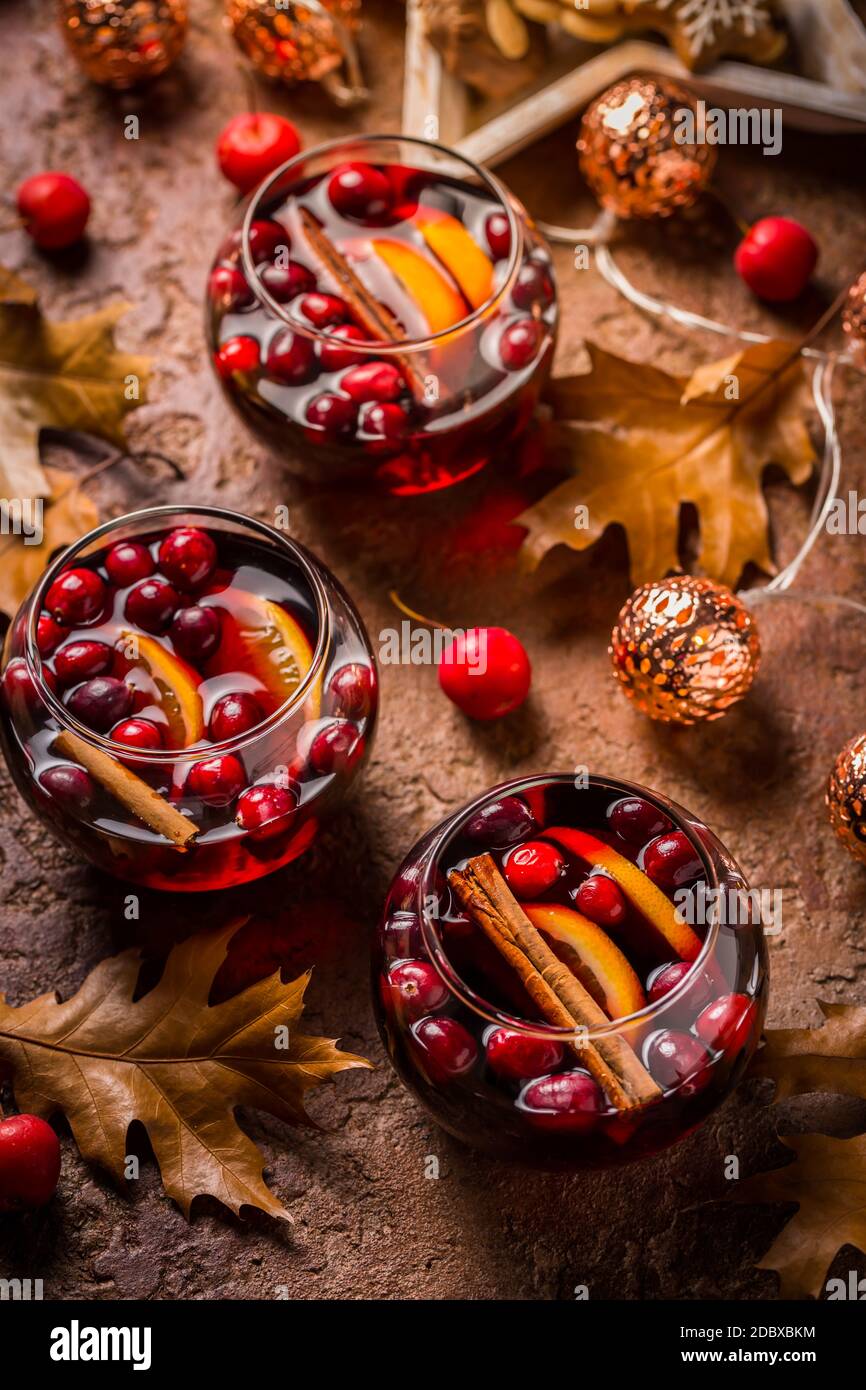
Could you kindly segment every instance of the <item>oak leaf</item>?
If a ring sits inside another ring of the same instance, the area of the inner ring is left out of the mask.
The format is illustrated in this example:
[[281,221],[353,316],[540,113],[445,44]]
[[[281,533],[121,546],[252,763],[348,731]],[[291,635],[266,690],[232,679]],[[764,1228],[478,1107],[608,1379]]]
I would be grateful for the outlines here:
[[553,442],[564,445],[573,474],[515,520],[528,529],[522,557],[531,568],[557,543],[579,551],[590,547],[612,524],[621,524],[627,533],[632,581],[636,584],[660,578],[681,567],[678,549],[681,507],[693,503],[701,520],[698,562],[704,572],[733,586],[749,562],[771,574],[774,569],[768,538],[768,514],[762,491],[762,477],[769,463],[780,465],[796,485],[809,478],[815,456],[805,417],[811,399],[803,360],[787,341],[749,346],[726,359],[700,367],[689,377],[674,376],[650,365],[632,362],[587,343],[592,371],[552,381],[548,395],[555,419]]
[[314,1125],[304,1108],[305,1092],[345,1069],[371,1066],[364,1058],[338,1051],[333,1041],[303,1033],[299,1029],[309,972],[285,985],[277,972],[218,1005],[207,1004],[212,983],[238,922],[218,931],[194,936],[172,949],[157,987],[134,1001],[142,957],[134,949],[99,963],[69,1001],[48,993],[16,1009],[0,999],[0,1060],[11,1065],[16,1101],[21,1109],[44,1116],[63,1111],[83,1157],[123,1178],[129,1125],[136,1119],[146,1127],[166,1191],[188,1216],[193,1198],[209,1193],[236,1213],[246,1204],[287,1220],[288,1212],[263,1181],[264,1157],[239,1126],[234,1115],[238,1105],[263,1110],[293,1125]]
[[0,461],[0,496],[7,498],[46,497],[46,481],[39,462],[38,439],[40,429],[49,427],[92,434],[120,446],[124,443],[123,417],[145,399],[151,359],[119,351],[114,344],[114,326],[128,307],[118,303],[69,321],[54,321],[44,316],[22,281],[5,271],[0,284],[0,436],[4,445]]
[[50,495],[43,505],[40,542],[31,544],[18,534],[0,538],[0,612],[14,618],[20,604],[39,579],[55,552],[70,545],[98,524],[99,516],[96,506],[80,487],[77,479],[59,470],[46,467],[45,476]]

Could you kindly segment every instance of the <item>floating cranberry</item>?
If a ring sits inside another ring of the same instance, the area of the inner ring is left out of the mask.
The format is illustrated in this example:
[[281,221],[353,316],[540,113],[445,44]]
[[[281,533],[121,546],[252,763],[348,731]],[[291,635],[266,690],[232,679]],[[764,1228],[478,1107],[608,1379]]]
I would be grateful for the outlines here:
[[485,224],[485,233],[488,245],[495,260],[501,260],[506,258],[510,255],[511,245],[511,236],[508,218],[504,212],[493,212],[487,218]]
[[603,927],[614,928],[620,925],[626,917],[626,903],[622,891],[614,880],[602,874],[593,873],[579,887],[575,896],[575,907],[592,921]]
[[55,1132],[44,1119],[30,1114],[19,1114],[0,1120],[0,1213],[42,1207],[50,1201],[56,1191],[61,1165],[60,1145]]
[[179,604],[179,596],[172,585],[160,578],[149,578],[134,586],[127,595],[124,607],[126,619],[150,634],[161,634],[168,630]]
[[332,678],[329,684],[329,690],[333,698],[336,712],[349,719],[357,719],[368,716],[373,706],[375,695],[375,677],[372,667],[359,663],[350,663],[339,669]]
[[17,210],[26,230],[38,247],[45,250],[55,250],[67,248],[82,237],[90,215],[90,199],[82,185],[67,173],[50,171],[32,176],[23,182],[17,190]]
[[223,309],[235,312],[252,305],[254,298],[244,274],[236,265],[218,265],[211,271],[208,281],[208,293],[211,300]]
[[478,1056],[478,1048],[474,1039],[464,1026],[454,1019],[429,1017],[415,1024],[412,1031],[424,1054],[430,1071],[446,1079],[463,1075],[474,1066]]
[[680,984],[692,968],[691,963],[686,961],[676,961],[662,966],[653,971],[647,982],[647,996],[650,1003],[656,1003]]
[[247,373],[256,371],[260,364],[260,352],[257,340],[248,336],[241,335],[229,338],[220,347],[215,355],[215,363],[218,373],[223,379],[227,379],[237,372]]
[[347,720],[336,720],[320,729],[312,740],[309,750],[309,762],[314,771],[321,775],[326,775],[351,768],[359,759],[363,751],[363,739],[355,725]]
[[257,841],[268,840],[284,833],[289,827],[298,805],[298,792],[296,787],[282,787],[275,784],[260,784],[243,791],[238,800],[236,820],[239,827]]
[[530,259],[521,265],[512,288],[512,298],[517,308],[530,309],[536,304],[545,307],[552,302],[554,295],[553,283],[546,267]]
[[592,1129],[604,1107],[604,1099],[598,1084],[587,1074],[578,1070],[531,1081],[520,1093],[517,1104],[528,1115],[535,1126],[555,1131],[584,1132]]
[[64,571],[51,585],[46,596],[46,606],[50,613],[57,621],[69,626],[90,623],[102,613],[106,598],[106,587],[103,580],[93,569],[75,568]]
[[220,743],[241,736],[262,722],[264,715],[260,705],[250,692],[241,691],[224,696],[217,701],[213,708],[209,723],[209,734],[212,741]]
[[107,672],[113,664],[114,654],[112,648],[103,642],[88,640],[81,640],[68,643],[57,652],[54,662],[55,673],[62,685],[69,686]]
[[345,323],[350,317],[350,310],[343,300],[335,296],[319,292],[303,294],[295,307],[315,328],[322,329]]
[[352,350],[343,344],[354,342],[365,343],[371,341],[362,329],[355,325],[343,323],[328,332],[327,341],[318,341],[317,352],[322,370],[326,372],[338,372],[366,361],[364,354]]
[[468,821],[466,829],[470,838],[493,848],[504,848],[519,840],[528,838],[538,831],[538,824],[525,802],[516,796],[507,796],[482,806]]
[[233,755],[224,755],[210,758],[194,764],[190,772],[187,785],[190,792],[202,800],[205,804],[216,807],[224,807],[230,805],[240,794],[246,784],[245,770],[239,758]]
[[300,138],[296,127],[284,116],[269,112],[251,111],[242,113],[229,120],[218,137],[216,151],[220,171],[242,194],[248,193],[284,163],[294,158],[301,148]]
[[[39,695],[24,658],[18,657],[9,661],[3,673],[2,684],[4,694],[8,702],[13,705],[20,701],[29,709],[34,709],[39,701]],[[56,690],[56,679],[49,667],[43,665],[41,673],[44,682],[52,692]]]
[[84,814],[91,808],[96,797],[96,787],[91,777],[84,769],[73,764],[56,764],[41,773],[38,780],[41,787],[62,806],[70,811]]
[[649,802],[641,798],[631,796],[619,799],[608,809],[607,818],[612,829],[630,844],[638,846],[672,828],[669,818]]
[[554,1040],[539,1038],[515,1030],[499,1027],[492,1030],[486,1037],[486,1050],[488,1064],[497,1075],[512,1081],[522,1081],[544,1076],[561,1066],[564,1058],[564,1048]]
[[162,571],[173,585],[184,591],[190,591],[205,583],[215,570],[217,562],[217,548],[211,536],[204,530],[194,527],[182,527],[171,532],[163,541],[159,549],[159,563]]
[[306,423],[313,430],[334,439],[347,434],[355,427],[356,409],[354,403],[346,397],[332,393],[322,393],[314,398],[307,407],[305,414]]
[[[561,875],[564,865],[563,856],[554,846],[543,841],[530,841],[510,849],[503,863],[503,874],[513,893],[519,898],[527,901],[538,897],[550,889]],[[543,1071],[553,1069],[547,1066]]]
[[756,1013],[755,1001],[742,994],[734,993],[722,996],[706,1007],[699,1016],[695,1024],[695,1032],[708,1046],[717,1051],[736,1053],[748,1044],[753,1030]]
[[268,374],[275,379],[290,385],[301,385],[312,379],[316,373],[315,355],[311,341],[300,333],[288,328],[283,328],[274,336],[268,348],[266,363]]
[[328,195],[333,206],[343,216],[362,221],[379,219],[390,209],[393,197],[392,186],[385,174],[369,164],[354,162],[338,167],[331,176],[328,183]]
[[[291,240],[288,232],[282,224],[272,219],[257,219],[251,223],[248,239],[250,254],[254,264],[259,265],[275,259],[278,253],[287,256],[291,248]],[[242,233],[238,231],[238,246],[240,244]]]
[[106,557],[105,567],[111,581],[117,588],[124,589],[152,575],[156,567],[150,552],[147,547],[140,543],[132,541],[120,541],[111,547]]
[[664,888],[680,887],[699,876],[702,871],[702,863],[695,847],[683,831],[673,831],[661,835],[647,845],[643,855],[643,868],[647,875],[658,885]]
[[439,683],[444,693],[468,716],[483,721],[498,719],[518,708],[526,698],[531,684],[531,668],[524,646],[511,632],[499,627],[470,629],[457,635],[442,653],[438,669]]
[[383,932],[386,956],[389,960],[406,959],[417,955],[422,949],[422,933],[418,915],[410,911],[398,910],[389,915],[383,926]]
[[89,680],[77,687],[66,699],[67,707],[76,719],[95,731],[105,733],[130,713],[133,701],[133,692],[130,686],[115,677],[100,676]]
[[199,664],[205,661],[216,651],[221,639],[221,626],[219,616],[213,608],[193,605],[178,611],[169,630],[169,634],[177,652],[188,661]]
[[163,748],[163,737],[159,727],[151,720],[139,717],[122,720],[110,731],[110,736],[113,741],[134,749],[145,751],[154,751]]
[[499,352],[502,365],[509,371],[518,371],[528,366],[536,358],[543,336],[543,326],[535,319],[526,318],[511,323],[502,333],[499,344]]
[[293,260],[289,260],[286,264],[274,263],[262,267],[259,272],[259,278],[272,299],[281,304],[289,303],[298,296],[314,289],[316,283],[314,275],[308,268]]
[[36,638],[37,647],[42,657],[48,657],[68,633],[68,629],[54,620],[49,613],[41,613],[37,621]]
[[420,960],[403,960],[390,968],[382,980],[382,1000],[386,1009],[409,1021],[414,1021],[441,1008],[448,1001],[448,990],[440,975],[431,964]]
[[340,390],[357,403],[373,401],[388,402],[397,400],[406,390],[406,382],[400,370],[395,364],[379,360],[371,360],[352,368],[344,374],[340,381]]
[[711,1060],[704,1044],[691,1034],[673,1030],[659,1030],[648,1038],[644,1048],[644,1063],[656,1081],[665,1089],[679,1088],[683,1095],[690,1096],[699,1092],[709,1082],[711,1071]]
[[359,413],[358,425],[360,434],[366,438],[384,440],[390,443],[396,443],[404,439],[408,431],[409,423],[406,413],[401,406],[395,403],[372,402],[362,406]]

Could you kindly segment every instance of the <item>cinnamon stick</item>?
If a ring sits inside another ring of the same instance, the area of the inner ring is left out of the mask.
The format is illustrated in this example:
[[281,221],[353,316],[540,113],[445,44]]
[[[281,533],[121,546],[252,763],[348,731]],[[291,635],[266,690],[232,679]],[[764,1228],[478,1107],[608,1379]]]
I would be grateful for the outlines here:
[[[510,964],[546,1020],[556,1027],[598,1029],[611,1022],[583,985],[557,957],[521,909],[489,854],[472,858],[462,871],[452,870],[448,879],[465,910]],[[630,1110],[659,1099],[661,1091],[624,1038],[612,1033],[594,1038],[571,1038],[571,1047],[619,1110]]]
[[65,757],[80,764],[133,815],[157,833],[171,841],[179,850],[186,851],[199,832],[199,827],[122,763],[69,731],[62,731],[54,741],[53,749]]

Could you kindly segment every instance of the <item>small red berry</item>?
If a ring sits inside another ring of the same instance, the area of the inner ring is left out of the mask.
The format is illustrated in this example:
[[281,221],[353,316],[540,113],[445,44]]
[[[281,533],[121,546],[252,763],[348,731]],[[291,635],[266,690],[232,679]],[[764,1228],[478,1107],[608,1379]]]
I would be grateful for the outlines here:
[[[5,699],[14,711],[20,707],[32,712],[39,704],[41,698],[31,676],[24,658],[17,657],[10,660],[6,666],[2,678],[2,686]],[[57,683],[54,674],[49,667],[43,665],[41,673],[42,679],[52,692],[56,691]]]
[[46,596],[46,607],[56,620],[69,626],[90,623],[102,613],[106,597],[106,586],[100,576],[93,570],[82,568],[65,570],[51,585]]
[[151,576],[157,568],[147,547],[137,542],[129,541],[121,541],[112,546],[106,557],[105,567],[111,581],[116,587],[122,589]]
[[88,812],[96,798],[96,786],[88,773],[82,768],[72,764],[56,764],[41,773],[38,780],[41,787],[63,807],[74,814],[82,815]]
[[492,1030],[486,1037],[487,1061],[493,1071],[503,1078],[514,1081],[523,1081],[546,1075],[561,1066],[564,1058],[564,1048],[554,1040],[539,1038],[515,1030],[499,1027]]
[[296,127],[283,116],[265,112],[247,112],[232,118],[223,129],[218,137],[216,149],[218,164],[223,175],[242,193],[249,192],[282,164],[293,158],[300,151],[301,143]]
[[347,720],[336,720],[319,729],[311,741],[308,755],[310,767],[321,776],[351,768],[359,759],[363,752],[364,741],[356,725]]
[[394,444],[405,438],[409,425],[407,414],[399,404],[393,403],[372,402],[362,406],[359,411],[358,424],[360,435],[371,440],[385,440]]
[[512,712],[525,701],[531,682],[531,668],[525,649],[518,639],[505,628],[470,628],[466,633],[458,634],[443,652],[438,669],[440,686],[446,695],[467,715],[481,721],[494,720]]
[[528,1115],[535,1126],[555,1131],[584,1132],[592,1129],[604,1107],[604,1099],[598,1084],[587,1074],[577,1071],[532,1080],[521,1092],[517,1102],[518,1107]]
[[386,1009],[409,1021],[414,1021],[441,1008],[448,1000],[448,990],[442,978],[431,964],[420,960],[404,960],[391,967],[382,981],[382,1000]]
[[211,300],[223,310],[235,312],[252,304],[254,298],[244,274],[236,265],[218,265],[211,271],[208,281],[208,293]]
[[129,591],[125,600],[124,613],[129,621],[150,634],[163,634],[171,624],[180,602],[179,597],[173,586],[162,579],[154,577],[143,580]]
[[259,271],[259,278],[266,291],[277,303],[285,304],[302,294],[313,290],[316,282],[313,274],[308,268],[293,260],[289,260],[286,265],[276,263],[263,266]]
[[22,1114],[0,1120],[0,1212],[9,1212],[22,1208],[37,1208],[46,1205],[55,1193],[59,1177],[61,1157],[57,1136],[44,1119],[28,1114]]
[[709,1082],[711,1073],[711,1059],[703,1043],[691,1034],[673,1030],[659,1030],[648,1038],[644,1048],[644,1062],[656,1081],[665,1089],[679,1088],[685,1096],[696,1094]]
[[382,928],[385,953],[388,960],[397,960],[415,956],[422,948],[422,933],[419,919],[416,913],[403,910],[397,910],[389,915]]
[[220,346],[215,355],[215,364],[219,375],[224,379],[228,379],[236,372],[248,373],[256,371],[260,364],[260,351],[258,341],[250,336],[240,335],[229,338]]
[[366,361],[364,354],[354,351],[344,344],[354,342],[365,343],[371,341],[360,327],[350,323],[343,323],[328,331],[327,341],[319,341],[316,349],[321,367],[324,372],[338,372]]
[[351,663],[337,670],[330,682],[329,689],[334,700],[335,712],[347,718],[359,719],[370,714],[375,698],[375,677],[372,667],[359,663]]
[[415,1024],[411,1032],[422,1049],[428,1069],[433,1075],[441,1079],[447,1079],[465,1074],[474,1066],[478,1056],[478,1048],[474,1038],[460,1022],[447,1017],[428,1017]]
[[285,327],[275,335],[268,348],[266,363],[267,372],[271,377],[291,385],[300,385],[312,379],[316,373],[315,357],[312,342],[300,333]]
[[264,841],[282,834],[289,828],[298,804],[298,793],[296,788],[285,788],[272,784],[259,784],[244,791],[238,799],[236,820],[239,827],[257,841]]
[[191,605],[178,611],[169,630],[169,634],[175,648],[182,657],[193,663],[201,663],[208,659],[216,650],[221,640],[221,626],[219,616],[213,608]]
[[164,539],[159,548],[159,563],[161,570],[175,587],[184,591],[190,591],[205,583],[215,570],[217,562],[217,548],[211,536],[205,531],[196,527],[182,527],[173,531]]
[[680,887],[699,876],[702,871],[702,863],[695,847],[683,831],[674,831],[661,835],[647,845],[643,854],[643,870],[658,885],[664,888]]
[[691,962],[683,961],[677,961],[662,966],[653,971],[647,983],[647,995],[649,1003],[656,1003],[680,984],[692,968]]
[[509,850],[503,862],[503,874],[511,890],[518,898],[528,901],[540,896],[551,888],[561,875],[564,865],[563,856],[554,846],[543,841],[530,841]]
[[350,316],[350,310],[343,300],[335,296],[319,292],[303,294],[295,307],[314,328],[321,329],[346,323]]
[[73,685],[97,675],[102,675],[111,668],[114,658],[114,651],[106,643],[90,640],[81,640],[68,643],[57,651],[54,661],[54,668],[59,681],[64,686]]
[[49,613],[41,613],[37,621],[36,640],[38,649],[41,656],[46,657],[50,656],[57,646],[68,634],[68,629],[54,620]]
[[502,333],[499,344],[499,352],[503,366],[509,371],[521,370],[530,364],[537,355],[543,333],[542,327],[536,319],[525,318],[511,323]]
[[643,845],[649,840],[672,828],[672,824],[667,816],[646,800],[636,797],[626,797],[618,800],[608,809],[607,818],[613,830],[629,843],[633,845]]
[[241,760],[232,754],[210,758],[194,764],[190,772],[187,785],[190,792],[208,805],[219,807],[226,807],[237,798],[246,785],[246,776]]
[[392,186],[385,174],[371,165],[358,162],[342,165],[331,175],[328,185],[328,195],[333,206],[342,216],[362,221],[380,219],[391,208],[393,197]]
[[133,701],[133,689],[122,681],[110,676],[100,676],[89,680],[75,688],[67,698],[66,705],[75,718],[97,732],[106,733],[116,724],[129,715]]
[[90,200],[85,190],[73,177],[61,172],[47,172],[30,177],[17,190],[17,209],[28,233],[40,249],[53,250],[63,249],[78,241],[83,235],[90,213]]
[[602,874],[591,874],[579,887],[575,896],[575,906],[585,916],[602,927],[615,928],[623,922],[626,916],[626,903],[622,891],[614,880]]
[[532,260],[523,263],[518,271],[512,291],[512,298],[517,307],[529,310],[536,304],[546,307],[552,302],[554,295],[553,283],[546,267]]
[[406,390],[406,382],[400,370],[395,364],[378,360],[371,360],[351,368],[340,379],[340,390],[357,403],[372,401],[388,402],[397,400]]
[[347,397],[331,393],[322,393],[314,398],[307,407],[305,414],[305,420],[311,435],[322,435],[332,440],[349,433],[355,425],[356,407]]
[[511,238],[508,217],[502,212],[493,212],[487,218],[485,224],[485,234],[490,250],[496,260],[502,260],[509,256],[511,248]]
[[744,995],[735,993],[722,996],[706,1007],[699,1016],[695,1024],[695,1032],[708,1046],[717,1051],[739,1052],[749,1041],[753,1030],[756,1013],[755,1001]]
[[539,831],[539,826],[532,811],[523,799],[515,796],[507,796],[498,800],[490,801],[472,816],[465,829],[470,838],[491,848],[504,848]]
[[248,692],[242,691],[224,696],[214,705],[209,722],[209,734],[212,741],[219,743],[241,736],[262,722],[264,715],[260,705],[253,695]]
[[812,236],[802,225],[791,219],[780,217],[769,217],[761,220],[754,225],[740,244],[735,255],[735,266],[742,279],[757,296],[770,302],[790,302],[803,292],[817,265],[820,252]]
[[163,738],[159,728],[152,720],[137,717],[121,721],[110,732],[111,740],[134,749],[149,751],[161,749],[163,745]]

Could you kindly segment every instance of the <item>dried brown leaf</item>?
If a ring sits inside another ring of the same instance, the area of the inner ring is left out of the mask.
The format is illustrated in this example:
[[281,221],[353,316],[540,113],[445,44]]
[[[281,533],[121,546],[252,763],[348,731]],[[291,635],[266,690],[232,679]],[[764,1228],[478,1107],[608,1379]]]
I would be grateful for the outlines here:
[[38,580],[55,552],[68,546],[98,524],[99,516],[96,506],[70,474],[46,467],[45,474],[51,497],[44,502],[41,544],[28,544],[23,536],[11,535],[0,538],[0,611],[11,618],[15,616],[19,606]]

